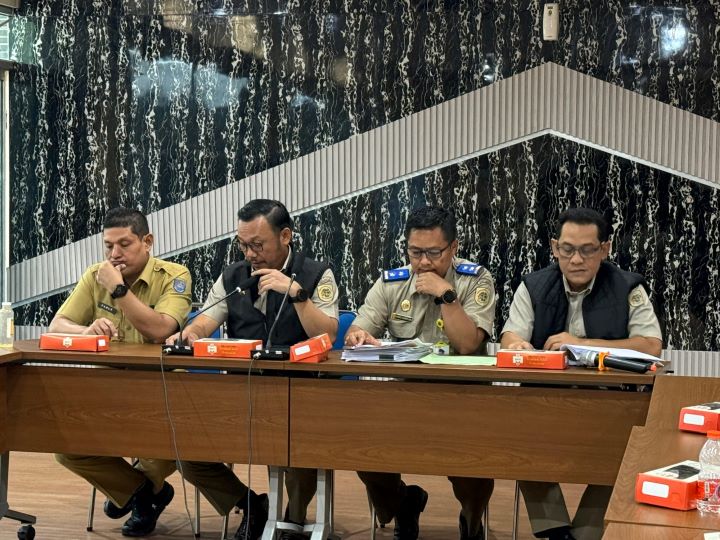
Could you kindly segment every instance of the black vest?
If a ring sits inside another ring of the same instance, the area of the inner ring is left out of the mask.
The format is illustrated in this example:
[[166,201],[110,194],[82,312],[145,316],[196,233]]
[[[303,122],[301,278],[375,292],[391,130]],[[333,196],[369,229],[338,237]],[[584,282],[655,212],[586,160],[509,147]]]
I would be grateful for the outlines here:
[[[265,346],[267,343],[268,333],[274,321],[284,294],[273,291],[267,292],[266,314],[255,308],[254,303],[258,296],[257,282],[245,295],[234,295],[226,300],[228,309],[227,333],[229,337],[243,339],[262,339]],[[306,258],[303,254],[293,251],[288,267],[284,271],[285,275],[296,274],[296,280],[311,297],[324,272],[330,267],[326,264]],[[308,338],[292,304],[286,302],[272,336],[272,345],[293,345]],[[233,289],[250,276],[251,270],[249,262],[242,261],[228,266],[223,273],[223,282],[226,292]]]
[[[591,292],[583,299],[582,308],[584,323],[587,337],[593,339],[624,339],[628,337],[629,306],[628,297],[632,289],[641,284],[648,290],[648,286],[642,276],[621,269],[609,262],[603,261],[597,274]],[[535,318],[531,343],[537,349],[542,349],[548,337],[565,331],[569,304],[565,291],[561,272],[558,265],[556,264],[526,275],[523,279],[532,301]]]

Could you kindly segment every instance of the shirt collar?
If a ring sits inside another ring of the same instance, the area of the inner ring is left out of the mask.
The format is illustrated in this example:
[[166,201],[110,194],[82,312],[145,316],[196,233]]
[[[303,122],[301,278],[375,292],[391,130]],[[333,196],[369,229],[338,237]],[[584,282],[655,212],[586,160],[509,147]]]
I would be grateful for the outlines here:
[[595,276],[591,281],[586,288],[581,291],[572,291],[567,280],[565,276],[562,276],[564,288],[567,296],[576,296],[585,295],[589,294],[592,290],[595,280]]
[[150,256],[143,270],[136,280],[135,282],[142,281],[149,285],[152,279],[152,274],[154,270],[155,264],[155,257]]
[[291,246],[287,246],[289,247],[288,251],[288,255],[282,266],[281,271],[281,272],[285,273],[289,266],[293,251]]

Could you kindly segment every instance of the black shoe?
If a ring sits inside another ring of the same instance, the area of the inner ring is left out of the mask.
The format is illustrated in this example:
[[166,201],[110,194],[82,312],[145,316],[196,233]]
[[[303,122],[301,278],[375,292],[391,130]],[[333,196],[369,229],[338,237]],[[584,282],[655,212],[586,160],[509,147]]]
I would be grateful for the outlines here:
[[118,519],[123,517],[129,513],[132,509],[133,497],[131,497],[125,505],[121,507],[116,506],[110,499],[106,499],[103,508],[104,514],[108,517],[112,519]]
[[396,527],[395,525],[393,540],[417,540],[419,533],[419,521],[420,513],[424,511],[428,498],[428,493],[417,485],[411,485],[406,487],[406,494],[395,517]]
[[470,537],[467,522],[464,516],[460,512],[459,521],[460,540],[482,540],[484,537],[484,529],[482,525],[478,534]]
[[155,529],[157,520],[161,513],[174,497],[174,490],[172,486],[165,481],[162,488],[158,494],[153,493],[153,484],[147,480],[133,497],[132,512],[131,516],[124,524],[122,528],[122,536],[139,537],[148,535]]
[[293,531],[289,531],[285,530],[287,531],[282,531],[279,540],[308,540],[309,537],[303,533]]
[[256,540],[261,537],[268,518],[269,500],[266,494],[258,495],[251,491],[249,492],[250,502],[249,514],[246,504],[242,506],[243,514],[243,519],[233,538],[235,540]]
[[538,533],[538,537],[543,538],[547,538],[550,540],[575,540],[575,538],[571,532],[571,527],[567,526],[563,526],[543,531],[542,533]]

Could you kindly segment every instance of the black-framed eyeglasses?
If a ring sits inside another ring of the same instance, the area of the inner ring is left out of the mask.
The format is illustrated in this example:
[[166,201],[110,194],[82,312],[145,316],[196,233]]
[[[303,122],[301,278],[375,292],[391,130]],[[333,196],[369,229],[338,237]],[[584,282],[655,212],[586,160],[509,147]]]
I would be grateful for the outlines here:
[[559,255],[564,258],[570,259],[577,253],[584,259],[590,258],[597,254],[602,249],[603,243],[596,245],[584,245],[579,247],[568,244],[560,244],[555,241],[555,244]]
[[258,253],[262,252],[264,243],[262,242],[255,242],[245,243],[239,240],[238,239],[237,243],[240,250],[245,253],[249,250],[247,249],[252,249],[253,252]]
[[437,260],[442,256],[443,252],[447,250],[453,243],[449,243],[447,246],[441,249],[435,248],[425,250],[416,248],[408,248],[407,251],[410,258],[414,260],[421,260],[424,254],[429,260]]

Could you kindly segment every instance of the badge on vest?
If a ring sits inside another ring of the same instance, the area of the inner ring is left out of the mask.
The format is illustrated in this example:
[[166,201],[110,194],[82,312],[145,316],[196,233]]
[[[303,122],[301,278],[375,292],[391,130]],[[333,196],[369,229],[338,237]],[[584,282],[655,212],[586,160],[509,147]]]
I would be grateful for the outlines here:
[[465,275],[478,276],[483,266],[473,263],[463,263],[458,265],[455,269],[456,273]]
[[399,313],[395,312],[392,312],[390,316],[391,321],[392,320],[396,320],[406,322],[410,322],[414,321],[412,316],[403,315]]
[[478,287],[475,291],[474,298],[475,302],[481,307],[485,307],[489,304],[490,300],[490,292],[488,288],[484,287]]
[[116,314],[117,313],[117,309],[110,305],[103,302],[98,302],[97,307],[103,310],[107,311],[112,314]]
[[173,280],[173,288],[176,292],[181,293],[181,294],[185,292],[186,288],[186,282],[183,280],[177,278]]
[[334,289],[333,285],[329,284],[320,284],[317,289],[318,296],[322,301],[327,302],[331,301],[334,296]]
[[399,268],[397,269],[387,270],[383,271],[383,281],[385,282],[404,281],[410,278],[410,268]]

